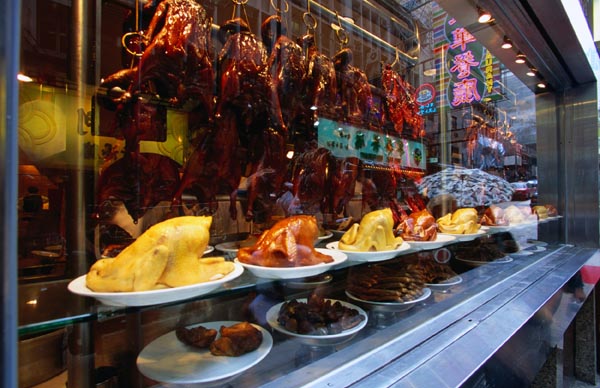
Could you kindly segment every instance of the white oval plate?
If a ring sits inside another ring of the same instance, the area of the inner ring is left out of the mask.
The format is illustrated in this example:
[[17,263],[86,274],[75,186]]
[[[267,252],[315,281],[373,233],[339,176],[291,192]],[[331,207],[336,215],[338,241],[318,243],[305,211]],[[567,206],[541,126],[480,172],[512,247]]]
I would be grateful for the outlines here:
[[497,264],[508,263],[513,261],[513,258],[509,256],[505,256],[505,257],[500,258],[490,261],[480,261],[470,260],[460,259],[456,258],[456,260],[464,263],[470,266],[474,267],[478,267],[487,264]]
[[212,245],[208,245],[205,250],[204,249],[203,255],[206,255],[214,251],[215,249]]
[[83,296],[92,297],[107,305],[116,306],[146,306],[183,300],[209,293],[223,284],[240,276],[245,269],[239,264],[234,264],[234,270],[222,278],[217,280],[179,287],[135,292],[95,292],[86,287],[86,275],[82,275],[69,283],[68,288],[70,292]]
[[453,236],[455,237],[457,241],[471,241],[486,234],[486,231],[481,229],[476,232],[477,233],[467,234],[458,234],[444,233],[440,233],[438,234],[445,235]]
[[457,275],[451,278],[450,278],[438,283],[425,283],[427,287],[433,290],[444,290],[452,286],[460,284],[463,280],[461,276]]
[[344,291],[349,298],[374,311],[389,312],[399,312],[408,310],[413,307],[417,304],[427,299],[431,294],[431,289],[427,288],[423,288],[423,294],[417,298],[410,301],[404,302],[385,302],[369,301],[361,299],[353,295],[349,291]]
[[[277,320],[280,309],[284,302],[279,303],[271,307],[266,314],[266,320],[273,329],[298,340],[303,343],[311,345],[327,345],[338,344],[347,341],[359,331],[366,326],[368,319],[367,313],[359,307],[344,301],[338,301],[345,307],[357,310],[364,318],[359,324],[350,329],[337,334],[319,335],[300,334],[288,330],[279,324]],[[295,299],[304,303],[308,302],[306,298]],[[328,299],[333,303],[339,300]]]
[[[237,357],[213,356],[208,349],[199,349],[185,344],[177,339],[175,331],[170,332],[156,339],[147,345],[139,354],[136,361],[138,368],[143,375],[149,378],[160,382],[181,384],[225,382],[253,366],[266,357],[272,348],[273,340],[269,332],[260,326],[253,324],[253,326],[260,330],[263,336],[261,345],[255,350]],[[230,326],[240,322],[234,321],[217,321],[187,326],[190,328],[201,325],[209,329],[214,329],[218,331],[221,326]]]
[[452,235],[437,233],[436,240],[432,241],[415,241],[405,240],[412,248],[417,249],[424,250],[435,249],[440,248],[449,243],[457,239]]
[[320,248],[314,248],[318,251],[333,258],[333,262],[329,263],[322,263],[310,266],[290,267],[267,267],[242,263],[237,257],[234,262],[241,265],[255,276],[260,278],[280,280],[287,279],[295,279],[308,277],[320,274],[325,272],[334,266],[342,263],[349,258],[344,253]]
[[341,252],[347,255],[350,261],[361,262],[374,262],[386,260],[396,257],[400,253],[410,250],[411,246],[405,241],[395,250],[377,251],[362,252],[342,250],[341,251],[338,247],[339,240],[326,244],[326,246],[329,250]]
[[328,230],[324,232],[326,233],[318,236],[317,239],[318,243],[320,241],[326,240],[332,237],[333,237],[334,233]]

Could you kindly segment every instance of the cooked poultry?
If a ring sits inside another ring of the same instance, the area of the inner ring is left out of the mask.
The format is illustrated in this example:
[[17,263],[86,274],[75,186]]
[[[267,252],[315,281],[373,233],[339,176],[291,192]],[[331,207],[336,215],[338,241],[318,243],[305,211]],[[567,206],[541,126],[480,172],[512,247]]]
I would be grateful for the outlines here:
[[222,325],[219,331],[220,337],[210,344],[210,353],[216,356],[224,356],[237,357],[254,350],[258,348],[262,342],[263,336],[261,332],[251,324],[247,322],[241,322],[228,327]]
[[475,233],[479,230],[481,225],[478,222],[478,212],[473,208],[461,208],[438,219],[437,222],[439,230],[443,233],[458,234],[471,234]]
[[385,93],[383,101],[383,105],[384,121],[389,120],[392,124],[395,132],[401,135],[403,134],[405,125],[412,130],[412,137],[416,138],[423,135],[424,130],[422,117],[419,113],[419,107],[416,103],[414,96],[415,92],[414,87],[404,80],[400,74],[393,70],[391,64],[386,64],[382,71],[382,86]]
[[537,206],[533,206],[532,210],[537,216],[539,220],[546,219],[548,218],[548,208],[545,206],[539,205]]
[[393,231],[394,222],[391,209],[387,208],[365,214],[359,224],[355,223],[342,237],[338,245],[339,249],[350,251],[363,251],[361,252],[375,251],[394,250],[403,243],[402,237],[395,237]]
[[371,265],[366,267],[354,268],[350,271],[347,281],[347,291],[354,296],[362,300],[384,302],[407,302],[415,299],[423,295],[424,281],[424,277],[421,268],[415,267],[401,266],[397,268],[391,266],[377,265]]
[[412,213],[403,220],[396,229],[398,233],[404,240],[411,241],[432,241],[436,239],[437,235],[437,225],[433,216],[425,209]]
[[505,216],[503,209],[494,205],[490,205],[485,211],[480,221],[482,225],[491,226],[505,226],[509,225],[509,220]]
[[186,344],[198,348],[208,348],[215,339],[217,335],[217,330],[213,329],[208,329],[200,325],[195,327],[190,328],[184,327],[180,327],[176,329],[176,335],[177,339]]
[[295,212],[300,213],[315,213],[323,210],[324,203],[326,194],[331,192],[329,175],[332,170],[331,166],[334,159],[330,151],[323,147],[319,147],[300,154],[294,159],[292,170],[292,193],[295,199],[296,208],[290,211],[291,215]]
[[86,284],[92,291],[101,292],[121,292],[142,291],[165,287],[176,287],[219,279],[234,270],[234,264],[226,261],[222,258],[212,258],[200,259],[209,241],[209,229],[212,221],[212,217],[204,217],[184,216],[170,219],[156,224],[147,230],[136,240],[114,258],[101,259],[94,263],[86,277]]
[[240,248],[237,255],[240,262],[248,264],[269,267],[294,267],[333,262],[333,257],[320,253],[314,249],[314,243],[320,233],[315,216],[305,215],[294,215],[279,221],[272,227],[263,233],[253,246]]

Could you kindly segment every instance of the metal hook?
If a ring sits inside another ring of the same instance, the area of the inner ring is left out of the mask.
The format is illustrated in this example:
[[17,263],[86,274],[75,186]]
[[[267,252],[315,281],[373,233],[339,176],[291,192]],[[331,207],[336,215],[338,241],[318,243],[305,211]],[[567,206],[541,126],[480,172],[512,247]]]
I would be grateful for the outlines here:
[[283,13],[281,8],[276,6],[274,0],[270,0],[270,3],[271,5],[275,10],[277,14],[287,13],[289,10],[289,3],[286,1],[288,0],[283,0],[283,6],[284,4]]
[[132,55],[137,57],[141,57],[143,54],[143,49],[142,49],[140,44],[138,44],[138,50],[134,50],[130,49],[129,44],[134,40],[130,40],[127,38],[131,37],[135,37],[135,36],[139,37],[140,41],[143,42],[144,38],[143,34],[140,32],[135,31],[137,32],[130,32],[126,33],[122,36],[121,41],[122,45],[128,53]]
[[339,42],[342,47],[348,44],[349,40],[349,36],[345,29],[343,28],[341,23],[341,19],[338,12],[336,10],[336,16],[338,23],[338,27],[339,28],[335,29],[336,36]]

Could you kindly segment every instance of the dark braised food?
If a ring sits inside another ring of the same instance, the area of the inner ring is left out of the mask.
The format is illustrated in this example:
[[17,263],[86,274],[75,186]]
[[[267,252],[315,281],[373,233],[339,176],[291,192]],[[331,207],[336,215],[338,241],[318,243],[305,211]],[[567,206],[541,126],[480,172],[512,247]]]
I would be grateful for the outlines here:
[[176,338],[187,345],[199,348],[208,348],[215,339],[217,335],[217,330],[213,329],[208,329],[202,326],[198,326],[191,328],[181,327],[176,329]]
[[338,301],[334,302],[313,294],[308,299],[306,303],[294,299],[287,302],[283,303],[278,314],[278,323],[283,326],[286,330],[300,334],[317,335],[328,335],[337,334],[355,327],[365,319],[356,309],[348,308]]
[[210,353],[216,356],[225,356],[236,357],[252,351],[258,348],[262,342],[263,336],[261,332],[251,324],[247,322],[241,322],[228,327],[222,325],[219,331],[220,337],[210,344]]
[[347,291],[353,296],[360,299],[368,301],[385,302],[397,302],[401,303],[411,301],[423,295],[424,279],[422,271],[416,267],[412,268],[405,267],[401,268],[395,268],[377,265],[373,265],[352,271],[348,278]]

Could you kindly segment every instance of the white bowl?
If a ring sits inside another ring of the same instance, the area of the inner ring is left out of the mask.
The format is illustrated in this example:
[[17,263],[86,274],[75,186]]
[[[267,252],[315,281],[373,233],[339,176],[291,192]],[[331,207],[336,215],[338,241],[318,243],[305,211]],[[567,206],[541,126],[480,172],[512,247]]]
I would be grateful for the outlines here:
[[284,279],[295,279],[308,277],[320,274],[325,272],[331,268],[346,261],[348,257],[343,253],[320,248],[314,248],[319,252],[332,257],[333,261],[329,263],[322,263],[308,266],[290,267],[267,267],[248,264],[240,262],[238,258],[233,261],[241,265],[255,276],[260,278],[281,280]]
[[223,284],[240,276],[245,269],[239,264],[234,264],[234,270],[222,278],[217,280],[179,287],[135,292],[95,292],[86,287],[86,275],[82,275],[69,283],[68,288],[70,292],[83,296],[92,297],[107,305],[116,306],[143,306],[159,304],[188,299],[194,297],[206,294],[214,290]]
[[[266,314],[266,320],[273,329],[280,332],[305,344],[310,345],[333,345],[342,343],[351,339],[359,331],[366,326],[368,319],[367,313],[359,307],[344,301],[338,301],[345,307],[357,310],[364,318],[359,324],[348,330],[340,332],[342,333],[322,335],[301,334],[287,330],[283,326],[279,324],[277,320],[281,306],[286,302],[282,302],[271,307]],[[307,303],[307,298],[295,299],[299,302]],[[333,303],[337,302],[337,300],[329,299]]]
[[422,250],[438,249],[456,240],[456,236],[444,234],[437,233],[436,240],[430,241],[415,241],[405,240],[412,248]]
[[476,232],[477,233],[466,234],[462,234],[442,233],[438,233],[442,235],[454,236],[455,237],[457,241],[471,241],[486,234],[486,231],[481,229]]
[[376,251],[361,252],[342,250],[338,248],[339,241],[331,242],[325,245],[329,250],[341,252],[347,255],[350,261],[361,262],[374,262],[387,260],[395,257],[403,253],[408,253],[407,251],[411,250],[411,246],[405,241],[399,247],[394,250]]

